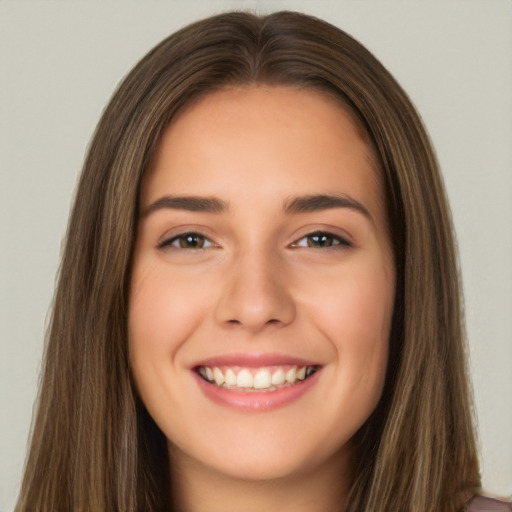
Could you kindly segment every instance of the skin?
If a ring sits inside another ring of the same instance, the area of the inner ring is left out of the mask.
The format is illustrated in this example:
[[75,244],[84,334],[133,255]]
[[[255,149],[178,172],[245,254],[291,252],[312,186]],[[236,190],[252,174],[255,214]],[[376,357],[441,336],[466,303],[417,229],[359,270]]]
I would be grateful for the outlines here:
[[[284,87],[251,86],[225,89],[209,94],[180,114],[167,129],[142,185],[140,220],[134,257],[129,316],[130,359],[138,391],[147,409],[167,437],[173,475],[171,484],[180,510],[209,512],[231,510],[327,511],[342,506],[351,478],[351,468],[356,452],[351,440],[377,405],[383,388],[395,289],[395,272],[386,216],[383,186],[367,143],[352,118],[340,104],[318,92]],[[200,391],[193,366],[206,359],[233,353],[265,354],[270,352],[317,362],[321,367],[314,384],[298,400],[268,412],[243,412],[211,401]],[[367,213],[352,207],[329,207],[300,212],[287,211],[285,207],[295,197],[328,194],[351,198]],[[152,206],[165,196],[196,196],[219,199],[229,206],[223,213]],[[189,248],[177,235],[190,232],[202,234]],[[329,233],[325,247],[310,233]]]

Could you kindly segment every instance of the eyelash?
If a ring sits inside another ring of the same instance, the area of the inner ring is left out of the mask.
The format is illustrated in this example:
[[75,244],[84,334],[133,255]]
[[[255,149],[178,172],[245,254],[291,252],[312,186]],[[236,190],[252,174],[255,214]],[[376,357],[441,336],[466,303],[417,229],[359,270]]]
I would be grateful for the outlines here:
[[[327,231],[316,231],[307,234],[292,244],[291,247],[304,247],[316,249],[336,249],[353,247],[352,243],[347,240],[347,239]],[[310,245],[310,241],[316,238],[320,244],[326,243],[329,245]],[[300,244],[302,240],[306,240],[306,244]]]
[[[292,248],[303,247],[317,249],[326,249],[349,248],[354,246],[345,238],[339,236],[327,231],[316,231],[307,234],[291,244]],[[185,232],[165,240],[158,244],[158,249],[163,249],[167,247],[174,247],[178,249],[196,251],[216,246],[208,237],[197,232]],[[193,241],[193,239],[201,241],[201,247],[189,247],[183,246],[182,243],[187,244]],[[310,246],[310,241],[317,239],[318,245],[314,245],[314,241]],[[301,243],[305,239],[305,244]]]
[[[174,247],[178,249],[189,250],[196,251],[211,247],[215,247],[215,244],[208,238],[200,233],[194,232],[184,232],[173,237],[165,240],[158,244],[158,249],[163,249],[167,247]],[[199,247],[182,247],[181,242],[187,243],[187,239],[191,239],[193,238],[202,240],[202,245]],[[206,243],[210,244],[205,247],[204,244]]]

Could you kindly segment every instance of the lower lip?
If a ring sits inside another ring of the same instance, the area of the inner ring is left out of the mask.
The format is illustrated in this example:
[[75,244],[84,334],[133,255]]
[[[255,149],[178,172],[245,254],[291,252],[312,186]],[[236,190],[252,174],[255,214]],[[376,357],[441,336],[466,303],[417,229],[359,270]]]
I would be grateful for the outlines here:
[[216,403],[242,411],[251,412],[267,412],[287,405],[297,400],[307,392],[317,382],[320,369],[304,381],[300,381],[293,385],[271,391],[258,391],[246,392],[228,389],[211,384],[206,381],[194,371],[194,374],[199,386],[204,395],[211,400]]

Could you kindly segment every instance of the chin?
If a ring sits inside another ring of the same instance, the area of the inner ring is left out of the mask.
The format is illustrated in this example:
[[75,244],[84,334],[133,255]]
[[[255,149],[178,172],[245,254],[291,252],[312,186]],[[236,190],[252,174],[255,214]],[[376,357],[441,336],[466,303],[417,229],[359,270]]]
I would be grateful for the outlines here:
[[196,443],[180,447],[169,444],[170,458],[182,466],[185,461],[196,467],[217,474],[219,477],[250,481],[266,481],[291,479],[317,471],[322,465],[345,464],[352,443],[348,440],[339,447],[334,439],[327,443],[323,436],[321,444],[313,441],[319,437],[303,430],[279,429],[274,423],[274,427],[263,428],[258,436],[253,429],[250,436],[243,428],[232,430],[227,437],[216,436],[218,442],[212,443],[205,437],[199,447]]

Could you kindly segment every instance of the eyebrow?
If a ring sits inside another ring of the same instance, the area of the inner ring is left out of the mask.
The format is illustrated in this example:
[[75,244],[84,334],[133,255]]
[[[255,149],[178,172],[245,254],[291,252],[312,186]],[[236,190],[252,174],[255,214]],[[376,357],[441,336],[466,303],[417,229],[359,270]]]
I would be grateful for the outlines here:
[[285,213],[305,213],[330,209],[337,208],[346,208],[354,210],[362,214],[371,220],[372,218],[370,213],[364,205],[355,199],[347,195],[343,194],[335,195],[322,194],[320,195],[309,195],[292,198],[285,203]]
[[217,198],[208,197],[188,196],[178,197],[180,196],[166,196],[161,198],[150,205],[143,211],[142,216],[146,216],[155,211],[168,208],[173,209],[185,210],[193,212],[199,212],[214,213],[218,214],[226,212],[229,208],[226,202]]
[[[284,213],[291,214],[306,213],[337,208],[347,208],[359,212],[372,221],[371,214],[363,204],[347,195],[343,194],[336,195],[322,194],[293,197],[287,200],[284,206]],[[189,196],[166,196],[159,199],[150,205],[142,212],[142,216],[144,217],[160,209],[171,209],[220,214],[229,211],[229,204],[221,199],[213,197]]]

